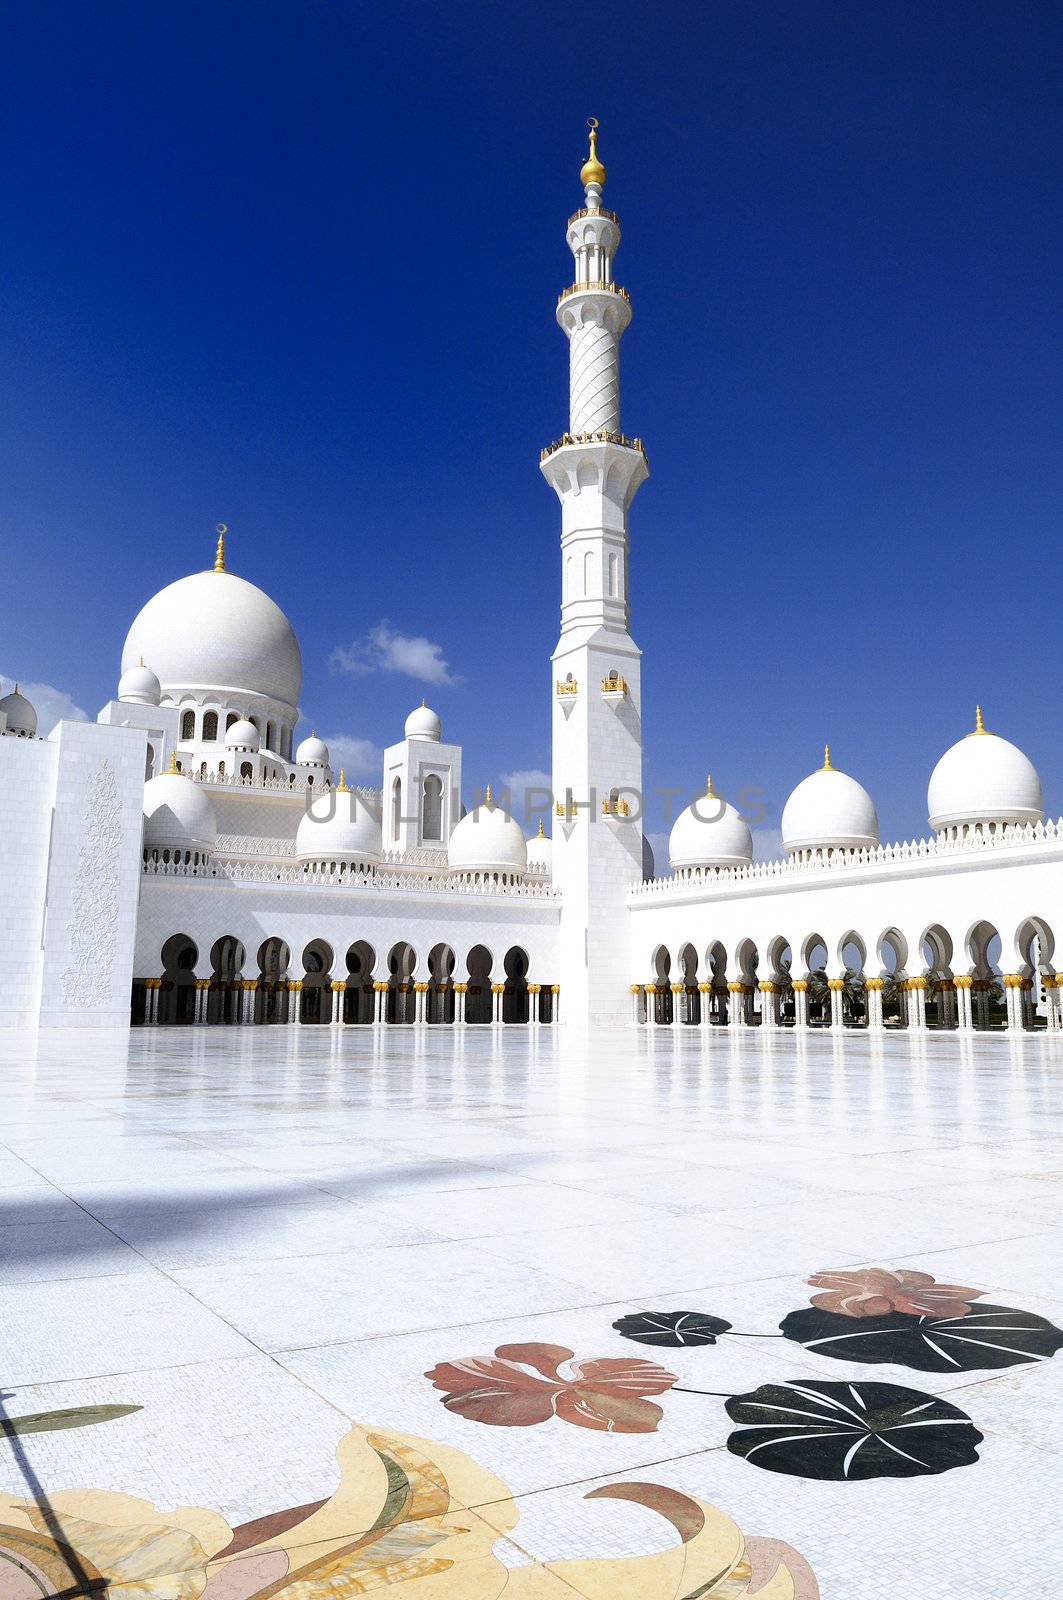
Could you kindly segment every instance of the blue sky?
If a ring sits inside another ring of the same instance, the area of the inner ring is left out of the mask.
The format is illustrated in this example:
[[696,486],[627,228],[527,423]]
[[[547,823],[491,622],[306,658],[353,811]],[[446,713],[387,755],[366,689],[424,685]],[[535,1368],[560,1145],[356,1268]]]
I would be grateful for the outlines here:
[[538,450],[566,425],[566,350],[552,308],[570,273],[563,224],[578,202],[584,119],[595,113],[624,240],[616,269],[635,306],[623,347],[623,425],[646,439],[652,471],[632,514],[633,633],[643,649],[647,784],[763,788],[769,823],[830,738],[835,761],[870,787],[886,838],[925,831],[925,784],[936,756],[972,724],[974,701],[1038,763],[1051,812],[1063,811],[1059,649],[1063,233],[1058,160],[1063,143],[1063,13],[1051,4],[705,4],[510,7],[326,0],[16,4],[7,8],[0,99],[4,243],[0,265],[0,530],[9,575],[0,604],[0,670],[58,690],[93,712],[111,692],[126,626],[155,588],[212,560],[214,523],[230,523],[230,566],[275,595],[303,644],[306,716],[357,754],[388,743],[424,693],[465,748],[468,784],[549,766],[550,667],[558,613],[558,507],[538,472]]

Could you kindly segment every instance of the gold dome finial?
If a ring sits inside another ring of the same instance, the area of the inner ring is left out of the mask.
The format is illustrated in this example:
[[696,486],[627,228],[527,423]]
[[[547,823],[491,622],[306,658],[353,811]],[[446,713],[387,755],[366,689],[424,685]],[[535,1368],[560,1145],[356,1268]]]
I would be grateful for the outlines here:
[[486,786],[484,803],[486,807],[490,809],[492,806],[492,799],[490,782]]
[[178,775],[178,771],[175,747],[171,747],[169,766],[167,770],[169,775]]
[[588,158],[581,168],[580,177],[581,182],[585,187],[593,183],[601,187],[606,182],[606,169],[598,158],[597,152],[598,118],[588,117],[587,122],[589,133],[589,153]]
[[705,798],[717,798],[714,793],[711,775],[707,775],[706,780],[706,785]]
[[536,837],[541,838],[545,837],[542,818],[538,818],[538,829]]
[[831,765],[829,742],[824,745],[824,757],[822,770],[827,771],[834,770]]
[[341,767],[338,785],[337,786],[337,792],[341,793],[345,793],[349,792],[345,780],[345,770]]
[[983,735],[990,731],[985,728],[983,720],[982,710],[980,705],[976,705],[976,714],[975,725],[971,736],[976,735]]
[[224,541],[228,528],[226,524],[220,522],[215,529],[218,536],[217,541],[215,558],[213,569],[215,573],[225,573],[224,554]]

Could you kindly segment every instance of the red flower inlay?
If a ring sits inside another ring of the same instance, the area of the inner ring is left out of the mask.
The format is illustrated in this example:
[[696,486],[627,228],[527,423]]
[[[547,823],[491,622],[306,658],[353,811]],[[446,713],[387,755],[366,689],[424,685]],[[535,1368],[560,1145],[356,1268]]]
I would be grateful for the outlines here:
[[829,1292],[811,1296],[811,1304],[825,1311],[856,1318],[874,1317],[896,1312],[917,1316],[962,1317],[971,1309],[970,1302],[982,1295],[984,1291],[958,1285],[937,1283],[930,1274],[912,1270],[898,1269],[865,1268],[853,1270],[830,1270],[818,1272],[808,1280],[811,1285]]
[[[446,1408],[478,1422],[502,1426],[532,1426],[555,1416],[581,1427],[620,1433],[654,1432],[663,1412],[644,1396],[668,1391],[678,1377],[652,1362],[624,1357],[574,1361],[571,1349],[536,1342],[498,1346],[493,1357],[472,1357],[441,1363],[425,1374],[443,1394]],[[561,1374],[560,1363],[571,1360],[570,1377]]]

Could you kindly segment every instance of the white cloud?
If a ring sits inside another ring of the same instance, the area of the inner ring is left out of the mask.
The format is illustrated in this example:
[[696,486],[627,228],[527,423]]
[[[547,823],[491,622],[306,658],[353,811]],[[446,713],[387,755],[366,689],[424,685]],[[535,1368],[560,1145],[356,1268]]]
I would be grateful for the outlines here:
[[[34,706],[38,719],[38,735],[46,737],[60,720],[86,721],[90,720],[87,713],[64,691],[49,684],[38,682],[19,682],[20,691]],[[15,680],[12,674],[0,673],[0,696],[13,689]]]
[[336,734],[329,736],[322,736],[329,750],[330,764],[336,774],[342,766],[347,780],[371,779],[378,785],[381,779],[382,749],[369,740],[352,735]]
[[508,807],[513,815],[523,818],[529,826],[540,816],[546,816],[552,808],[552,782],[550,774],[540,769],[521,769],[501,774],[502,787],[508,797]]
[[386,620],[381,620],[364,639],[353,641],[350,646],[336,646],[330,659],[333,669],[352,675],[373,673],[378,671],[399,673],[427,683],[444,686],[454,685],[462,681],[451,670],[442,653],[442,646],[422,636],[407,636],[393,629]]
[[779,858],[783,856],[782,836],[780,827],[767,827],[752,829],[753,853],[753,861],[765,861]]

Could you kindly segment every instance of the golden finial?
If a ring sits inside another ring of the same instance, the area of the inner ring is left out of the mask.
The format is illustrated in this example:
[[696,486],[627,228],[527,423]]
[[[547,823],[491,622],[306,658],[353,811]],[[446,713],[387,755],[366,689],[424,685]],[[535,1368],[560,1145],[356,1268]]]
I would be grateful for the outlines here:
[[491,785],[488,783],[486,787],[484,803],[486,807],[490,809],[492,805]]
[[219,523],[216,528],[218,537],[217,541],[215,559],[213,569],[215,573],[225,573],[224,554],[224,541],[228,528],[226,524]]
[[538,827],[537,838],[545,838],[542,818],[538,818]]
[[345,770],[341,767],[338,785],[337,788],[337,792],[341,793],[345,793],[349,792],[345,780]]
[[168,775],[178,775],[178,771],[176,753],[175,747],[171,747],[170,760],[168,770]]
[[989,730],[986,729],[984,725],[981,705],[976,705],[976,715],[975,726],[970,736],[987,734]]
[[606,169],[598,158],[597,152],[598,118],[591,117],[586,120],[589,131],[589,155],[580,172],[580,180],[585,187],[593,183],[601,187],[606,182]]
[[824,757],[822,771],[830,771],[834,770],[831,765],[829,742],[824,745]]
[[719,798],[714,795],[711,775],[708,775],[706,779],[706,785],[705,798]]

